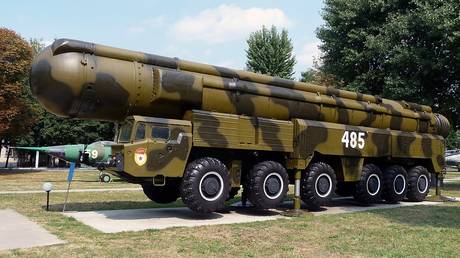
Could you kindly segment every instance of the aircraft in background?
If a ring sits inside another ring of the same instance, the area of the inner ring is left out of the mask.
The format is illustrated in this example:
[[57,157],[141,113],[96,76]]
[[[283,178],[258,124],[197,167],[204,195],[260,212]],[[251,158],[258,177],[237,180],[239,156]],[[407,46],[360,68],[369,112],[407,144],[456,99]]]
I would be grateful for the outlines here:
[[446,157],[445,155],[446,165],[451,166],[456,166],[459,172],[460,172],[460,149],[455,149],[457,150],[450,150],[446,151]]
[[82,144],[59,145],[55,146],[39,147],[11,147],[15,149],[22,150],[39,151],[68,162],[81,163],[89,166],[96,167],[100,172],[100,180],[104,182],[110,182],[111,178],[109,174],[103,172],[108,161],[111,156],[111,146],[116,142],[108,141],[98,141],[88,145]]

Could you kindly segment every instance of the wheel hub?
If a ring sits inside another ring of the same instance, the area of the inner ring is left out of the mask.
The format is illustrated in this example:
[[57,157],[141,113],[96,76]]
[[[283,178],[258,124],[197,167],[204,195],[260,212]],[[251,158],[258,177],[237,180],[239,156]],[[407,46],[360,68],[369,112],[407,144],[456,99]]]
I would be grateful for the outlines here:
[[324,176],[323,176],[318,179],[317,186],[318,192],[322,195],[326,194],[329,190],[330,188],[330,182],[328,178]]
[[217,177],[211,175],[205,178],[202,184],[202,191],[207,197],[211,197],[215,195],[219,192],[221,186],[220,185],[218,178],[215,178]]
[[271,196],[273,196],[277,194],[280,191],[281,187],[281,183],[277,177],[272,177],[274,176],[270,177],[269,177],[266,182],[265,187],[266,192]]
[[367,183],[367,189],[370,195],[376,195],[380,189],[380,181],[379,177],[375,174],[373,174],[368,178]]
[[426,191],[428,182],[427,183],[427,178],[424,176],[420,176],[417,183],[418,188],[419,192],[425,193],[424,192]]
[[405,180],[403,176],[401,175],[399,175],[395,178],[394,183],[394,189],[397,194],[400,194],[404,192],[405,188]]
[[263,190],[266,197],[273,200],[277,198],[282,195],[283,189],[283,180],[281,176],[277,173],[273,172],[271,173],[265,177],[263,184]]

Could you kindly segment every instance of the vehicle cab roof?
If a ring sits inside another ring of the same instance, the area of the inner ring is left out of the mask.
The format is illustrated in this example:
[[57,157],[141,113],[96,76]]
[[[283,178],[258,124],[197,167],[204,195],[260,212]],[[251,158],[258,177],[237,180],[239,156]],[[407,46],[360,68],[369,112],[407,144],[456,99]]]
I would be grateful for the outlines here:
[[127,120],[133,120],[136,122],[156,123],[161,124],[179,125],[184,126],[191,126],[191,122],[186,120],[170,119],[160,118],[144,116],[134,115],[135,116],[131,116],[127,117]]

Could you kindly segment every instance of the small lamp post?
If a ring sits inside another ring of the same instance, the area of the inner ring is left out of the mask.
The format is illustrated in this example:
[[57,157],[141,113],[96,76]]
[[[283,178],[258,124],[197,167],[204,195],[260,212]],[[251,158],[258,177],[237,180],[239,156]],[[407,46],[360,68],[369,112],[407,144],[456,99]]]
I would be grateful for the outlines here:
[[47,194],[47,198],[46,211],[49,211],[49,196],[51,189],[52,191],[53,185],[49,182],[45,182],[42,187],[43,189]]

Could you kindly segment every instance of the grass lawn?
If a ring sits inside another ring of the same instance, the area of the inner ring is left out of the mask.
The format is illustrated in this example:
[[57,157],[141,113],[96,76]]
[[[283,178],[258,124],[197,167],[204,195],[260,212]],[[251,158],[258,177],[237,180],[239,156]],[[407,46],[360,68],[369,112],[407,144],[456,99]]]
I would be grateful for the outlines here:
[[[0,173],[0,191],[40,190],[42,190],[43,182],[52,182],[54,190],[67,190],[67,178],[68,172],[60,170],[56,171],[50,171],[36,172],[32,171],[2,170]],[[139,187],[136,185],[130,184],[112,175],[112,183],[99,183],[99,170],[81,170],[79,169],[75,171],[73,183],[72,181],[71,189],[109,188],[126,188]]]
[[[22,194],[0,195],[0,209],[11,208],[27,216],[68,243],[61,245],[0,252],[0,256],[25,257],[159,257],[230,257],[234,256],[253,257],[292,257],[307,256],[312,257],[377,256],[400,257],[404,256],[421,257],[457,257],[460,252],[460,203],[447,203],[437,206],[415,206],[403,208],[314,217],[310,216],[272,221],[230,225],[206,226],[195,228],[178,228],[109,234],[101,233],[73,219],[60,214],[64,197],[64,193],[51,193],[52,212],[44,211],[45,194]],[[68,210],[84,211],[91,210],[141,208],[161,206],[151,202],[139,191],[133,192],[100,192],[70,193]],[[445,193],[460,197],[460,181],[446,182]],[[5,186],[5,180],[11,183],[9,176],[1,175],[0,182]],[[21,186],[26,184],[21,179],[21,183],[13,184],[21,190]],[[41,183],[40,175],[34,175],[37,183]],[[179,200],[171,206],[182,206]],[[46,175],[43,179],[49,180]]]

